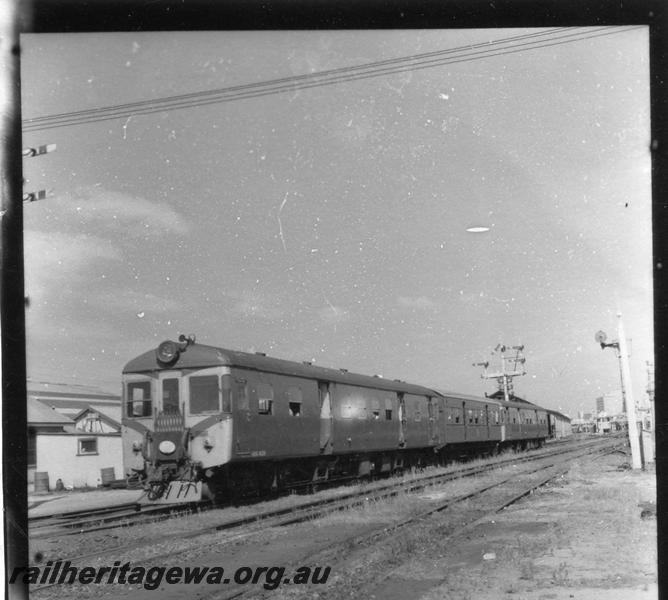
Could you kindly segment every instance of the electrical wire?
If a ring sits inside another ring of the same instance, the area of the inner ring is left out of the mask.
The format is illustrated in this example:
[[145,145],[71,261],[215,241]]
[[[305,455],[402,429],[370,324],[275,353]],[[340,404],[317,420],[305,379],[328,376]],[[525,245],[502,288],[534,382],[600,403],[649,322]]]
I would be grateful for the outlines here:
[[575,31],[571,28],[560,28],[520,35],[482,43],[379,61],[324,71],[217,89],[116,105],[33,118],[24,120],[24,132],[37,131],[72,125],[86,124],[161,112],[255,98],[291,91],[301,90],[453,64],[466,62],[576,42],[638,29],[640,26],[622,27],[605,26],[598,28],[586,28]]

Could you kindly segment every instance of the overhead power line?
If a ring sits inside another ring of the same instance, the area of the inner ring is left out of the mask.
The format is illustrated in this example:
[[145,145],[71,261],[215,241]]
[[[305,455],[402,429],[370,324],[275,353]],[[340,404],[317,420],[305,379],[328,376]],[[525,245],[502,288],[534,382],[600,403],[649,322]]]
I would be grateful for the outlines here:
[[620,27],[605,26],[596,28],[559,28],[504,38],[494,41],[435,51],[312,73],[216,89],[135,102],[32,118],[23,121],[23,130],[27,132],[90,123],[173,110],[210,105],[323,86],[466,62],[576,42],[629,31],[641,26]]

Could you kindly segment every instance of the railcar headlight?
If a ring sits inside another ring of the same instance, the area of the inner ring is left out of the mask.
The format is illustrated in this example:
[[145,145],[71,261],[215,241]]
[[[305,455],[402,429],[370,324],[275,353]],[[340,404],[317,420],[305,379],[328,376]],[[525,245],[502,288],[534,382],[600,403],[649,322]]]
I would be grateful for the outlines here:
[[132,451],[136,453],[141,452],[143,444],[139,441],[134,441],[132,444]]
[[159,444],[158,448],[161,453],[167,455],[174,453],[176,449],[176,445],[172,441],[168,440],[164,440]]
[[156,353],[158,361],[165,364],[169,364],[173,362],[178,358],[179,352],[179,348],[177,344],[170,340],[168,340],[161,343],[157,348]]

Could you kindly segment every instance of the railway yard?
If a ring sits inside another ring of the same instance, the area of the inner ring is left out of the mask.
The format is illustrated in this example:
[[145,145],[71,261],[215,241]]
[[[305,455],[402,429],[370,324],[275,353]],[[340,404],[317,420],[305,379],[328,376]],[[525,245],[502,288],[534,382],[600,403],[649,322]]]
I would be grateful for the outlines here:
[[[113,508],[36,516],[29,521],[32,566],[56,570],[56,564],[103,573],[103,567],[125,568],[126,577],[98,583],[50,583],[46,577],[30,586],[34,598],[79,597],[151,598],[157,592],[166,599],[183,597],[221,599],[241,597],[292,598],[354,598],[490,599],[504,597],[530,600],[656,598],[656,537],[654,472],[631,471],[623,437],[608,436],[551,443],[539,450],[413,472],[397,477],[234,506],[181,506],[175,515],[163,507],[126,504]],[[182,581],[186,571],[209,568],[199,583]],[[146,572],[143,583],[129,575]]]

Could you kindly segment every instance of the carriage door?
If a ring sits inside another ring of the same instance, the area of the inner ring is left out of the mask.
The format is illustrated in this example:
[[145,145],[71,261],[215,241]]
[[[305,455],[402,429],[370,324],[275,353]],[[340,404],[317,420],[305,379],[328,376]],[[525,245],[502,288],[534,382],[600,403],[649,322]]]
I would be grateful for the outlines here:
[[438,417],[438,407],[435,402],[433,398],[429,397],[428,400],[428,439],[433,442],[438,442],[438,429],[435,422]]
[[331,454],[332,450],[332,425],[331,402],[331,397],[328,383],[324,382],[318,382],[320,409],[320,451],[324,454]]
[[398,399],[399,403],[398,408],[398,415],[400,427],[399,430],[399,447],[403,448],[406,444],[405,438],[406,420],[406,415],[404,395],[403,393],[398,393]]

